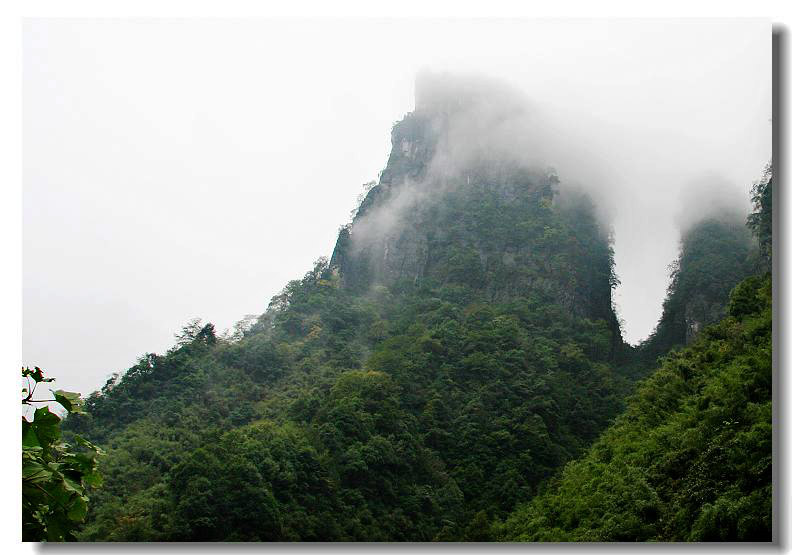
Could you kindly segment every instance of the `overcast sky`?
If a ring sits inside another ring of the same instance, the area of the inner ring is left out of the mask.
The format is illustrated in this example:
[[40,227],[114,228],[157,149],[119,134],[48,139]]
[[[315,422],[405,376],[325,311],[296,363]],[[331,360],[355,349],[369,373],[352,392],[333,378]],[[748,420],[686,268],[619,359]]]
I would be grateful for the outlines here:
[[420,69],[477,71],[520,87],[555,132],[547,141],[569,146],[546,164],[557,167],[561,178],[589,182],[613,220],[617,270],[622,282],[615,296],[627,340],[634,343],[646,337],[656,325],[679,238],[679,223],[704,213],[712,201],[695,195],[699,183],[720,187],[719,197],[748,206],[748,189],[771,155],[771,30],[769,21],[549,20],[524,21],[340,20],[28,20],[24,26],[23,361],[47,369],[62,388],[89,393],[146,352],[164,352],[173,342],[173,334],[190,319],[198,316],[224,330],[247,314],[260,313],[288,280],[301,277],[319,256],[330,256],[339,226],[347,222],[363,183],[375,179],[388,158],[391,125],[413,109],[413,78]]

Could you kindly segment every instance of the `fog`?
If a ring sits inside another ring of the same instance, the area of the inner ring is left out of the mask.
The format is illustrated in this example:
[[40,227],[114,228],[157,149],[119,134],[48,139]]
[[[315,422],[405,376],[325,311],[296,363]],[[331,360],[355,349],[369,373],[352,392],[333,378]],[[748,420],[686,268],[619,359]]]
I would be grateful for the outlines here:
[[[227,329],[246,314],[260,313],[287,281],[302,276],[319,256],[330,256],[339,226],[346,223],[364,183],[376,179],[388,159],[391,125],[414,108],[414,78],[424,69],[485,77],[502,83],[507,99],[519,99],[520,109],[483,137],[503,137],[520,156],[556,169],[562,183],[589,189],[604,219],[612,225],[617,271],[622,283],[614,295],[627,340],[634,344],[649,335],[657,321],[681,230],[708,213],[747,213],[750,183],[759,178],[771,152],[771,27],[766,20],[79,20],[27,20],[23,32],[23,361],[49,370],[61,388],[89,392],[144,353],[165,351],[182,325],[195,316]],[[487,146],[463,141],[453,156],[467,156],[463,148]],[[511,105],[499,97],[496,113]],[[477,129],[461,126],[461,138]]]

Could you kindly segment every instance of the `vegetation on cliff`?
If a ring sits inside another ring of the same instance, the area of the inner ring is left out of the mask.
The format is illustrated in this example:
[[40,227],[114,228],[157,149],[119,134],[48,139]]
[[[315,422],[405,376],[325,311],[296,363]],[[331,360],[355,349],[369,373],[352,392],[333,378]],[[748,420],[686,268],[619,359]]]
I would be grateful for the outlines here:
[[[164,355],[149,355],[86,401],[86,415],[68,420],[69,428],[106,446],[105,487],[94,493],[94,507],[81,539],[146,540],[399,540],[472,539],[483,530],[482,521],[506,514],[516,503],[529,499],[554,469],[581,451],[618,413],[629,382],[612,364],[614,331],[609,320],[584,318],[544,286],[494,298],[478,255],[467,255],[449,241],[447,255],[434,276],[373,285],[364,291],[344,286],[337,270],[322,260],[301,280],[290,283],[264,316],[239,339],[217,338],[211,325],[188,325],[176,346]],[[605,239],[593,256],[582,245],[593,240],[583,218],[572,225],[557,207],[525,195],[543,225],[532,241],[559,273],[563,268],[558,245],[571,245],[593,258],[599,253],[605,271],[603,296],[609,296],[610,253]],[[465,210],[498,213],[517,228],[533,216],[473,202],[459,194]],[[514,266],[528,277],[546,271],[515,261]],[[540,247],[547,234],[557,249]]]
[[[290,282],[260,318],[234,335],[217,335],[212,324],[189,323],[166,354],[148,354],[87,399],[84,413],[65,420],[66,433],[83,435],[106,450],[103,487],[91,492],[91,510],[78,537],[85,540],[143,541],[605,539],[713,538],[764,538],[768,527],[770,299],[767,278],[753,278],[727,293],[744,275],[751,243],[741,228],[722,222],[703,222],[687,235],[660,325],[644,351],[624,345],[610,298],[616,279],[609,233],[587,196],[567,190],[555,172],[526,167],[509,158],[469,153],[449,171],[447,138],[453,130],[447,116],[416,112],[394,127],[393,152],[378,184],[370,187],[351,224],[341,230],[332,260],[321,259],[302,279]],[[670,355],[624,407],[638,377],[651,373],[656,356],[691,340],[693,326],[700,338],[684,351]],[[546,484],[568,461],[587,453],[550,484]],[[728,314],[724,322],[700,332],[699,328]],[[752,226],[766,229],[761,217]]]
[[[772,284],[769,270],[771,266],[772,179],[769,167],[763,179],[754,187],[754,213],[747,219],[759,243],[759,273],[740,282],[729,294],[725,319],[703,330],[690,346],[665,356],[661,367],[642,383],[624,412],[580,459],[567,465],[542,494],[520,507],[495,529],[500,540],[531,541],[772,541]],[[696,248],[684,248],[669,293],[669,300],[688,287],[678,276],[687,274],[688,268],[707,274],[698,262],[709,261],[713,269],[719,265],[713,249],[696,255]],[[734,249],[733,235],[726,232],[720,251],[726,260],[745,249]],[[696,247],[711,244],[715,228],[709,223],[701,236],[693,236]],[[723,287],[722,276],[709,271],[714,288]],[[740,261],[735,259],[725,270],[733,270]],[[703,289],[699,276],[697,290]]]

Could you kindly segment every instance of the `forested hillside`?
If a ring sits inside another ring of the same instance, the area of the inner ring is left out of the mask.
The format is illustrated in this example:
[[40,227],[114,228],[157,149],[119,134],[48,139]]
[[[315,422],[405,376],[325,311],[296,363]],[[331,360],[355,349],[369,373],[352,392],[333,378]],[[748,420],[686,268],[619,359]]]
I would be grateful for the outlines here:
[[500,530],[500,539],[528,541],[770,541],[772,528],[771,286],[769,277],[744,280],[733,292],[727,319],[705,330],[691,346],[667,358],[660,369],[644,382],[615,424],[604,433],[583,459],[569,464],[548,491],[514,513]]
[[[771,264],[772,178],[769,168],[752,192],[756,210],[747,220],[762,247],[754,261],[757,274],[742,281],[731,291],[724,319],[702,331],[689,347],[669,354],[629,401],[627,409],[580,460],[568,464],[539,497],[519,508],[496,529],[500,540],[531,541],[772,541],[772,300]],[[687,288],[683,280],[695,249],[684,247],[666,303],[666,311]],[[699,247],[708,238],[711,228],[694,240]],[[715,286],[721,287],[722,274],[716,277]],[[699,281],[696,291],[704,289]]]
[[238,338],[218,338],[212,326],[188,325],[174,348],[164,355],[150,355],[88,399],[85,417],[69,419],[67,427],[106,446],[105,486],[96,492],[83,539],[161,540],[390,540],[479,539],[494,516],[505,516],[517,502],[529,499],[543,480],[592,441],[618,412],[629,382],[612,363],[625,349],[609,300],[614,279],[608,235],[596,220],[590,200],[570,194],[559,200],[560,181],[554,174],[523,166],[509,157],[457,164],[452,172],[431,171],[432,156],[451,147],[446,135],[458,117],[468,117],[480,98],[474,90],[468,104],[451,113],[422,105],[393,128],[394,149],[380,183],[369,192],[352,224],[342,229],[331,263],[323,260],[300,281],[291,282],[260,319]]
[[726,308],[730,291],[742,280],[757,270],[751,255],[752,246],[751,235],[744,223],[733,217],[729,218],[708,218],[698,223],[684,233],[680,255],[672,267],[667,296],[663,305],[663,313],[653,334],[640,347],[648,362],[674,348],[690,343],[700,330],[726,316]]
[[[103,486],[90,492],[91,506],[79,539],[124,541],[393,540],[457,540],[594,538],[576,530],[588,520],[538,520],[555,498],[547,494],[526,505],[564,464],[583,453],[618,416],[618,421],[589,454],[620,462],[608,472],[625,480],[644,475],[639,464],[608,442],[649,439],[644,430],[661,423],[675,450],[665,450],[664,440],[638,451],[653,464],[660,481],[649,501],[623,505],[627,520],[649,523],[711,503],[694,532],[706,538],[729,511],[749,507],[756,517],[733,528],[741,535],[763,532],[767,472],[765,416],[769,411],[769,287],[763,278],[746,282],[732,295],[728,318],[649,378],[620,418],[637,376],[650,373],[637,351],[623,342],[610,294],[616,283],[608,224],[599,220],[591,198],[564,187],[563,175],[525,164],[508,149],[493,148],[488,130],[523,109],[509,92],[493,104],[487,88],[465,80],[438,88],[435,80],[418,87],[416,109],[393,127],[393,150],[378,183],[369,190],[351,223],[341,229],[332,259],[321,259],[302,279],[290,282],[259,319],[230,336],[217,334],[211,324],[189,323],[166,354],[148,354],[88,398],[84,414],[67,418],[65,430],[88,438],[108,452],[102,462]],[[750,243],[740,230],[724,223],[702,223],[686,240],[666,306],[669,324],[659,324],[654,355],[691,338],[687,331],[719,318],[726,310],[729,288],[742,277]],[[714,483],[674,482],[681,461],[687,461]],[[454,141],[457,127],[481,129],[480,149]],[[566,469],[561,488],[583,481],[584,459]],[[723,411],[742,402],[739,422],[718,422]],[[688,432],[687,423],[703,414],[707,427]],[[661,537],[656,526],[629,539]],[[707,281],[706,265],[717,265],[717,282]],[[633,528],[627,528],[604,538],[628,538]],[[707,474],[717,451],[719,474]],[[716,442],[701,448],[696,432]],[[686,537],[681,523],[673,533]],[[597,512],[596,502],[580,501]]]

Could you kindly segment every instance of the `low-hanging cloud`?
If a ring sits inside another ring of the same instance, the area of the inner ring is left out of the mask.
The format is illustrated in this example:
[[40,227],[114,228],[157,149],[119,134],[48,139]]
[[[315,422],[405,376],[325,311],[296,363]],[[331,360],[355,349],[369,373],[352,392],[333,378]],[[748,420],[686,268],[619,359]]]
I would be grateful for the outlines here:
[[748,193],[746,187],[741,187],[723,176],[713,172],[708,174],[697,176],[685,183],[678,196],[678,211],[674,220],[682,235],[702,220],[714,219],[730,223],[745,222],[749,210]]
[[[633,298],[649,293],[655,306],[655,322],[667,278],[667,268],[676,256],[679,237],[695,223],[713,217],[735,222],[744,220],[749,208],[748,184],[737,182],[750,174],[749,161],[731,159],[705,144],[696,143],[683,133],[660,129],[654,124],[629,126],[601,120],[573,111],[557,111],[514,83],[482,74],[423,70],[416,78],[415,114],[433,114],[438,121],[431,127],[438,132],[436,151],[422,180],[408,180],[396,186],[386,185],[388,200],[378,203],[356,220],[351,230],[353,248],[362,249],[383,240],[404,224],[406,215],[431,197],[449,190],[477,168],[517,167],[540,173],[553,173],[559,177],[559,200],[582,193],[592,198],[603,232],[615,238],[617,270],[623,283],[616,296],[617,311],[623,293],[628,292]],[[635,342],[648,332],[651,319],[644,308],[643,334],[627,334],[628,340]],[[651,265],[656,270],[651,291],[644,270]]]
[[[444,163],[453,170],[469,153],[489,144],[516,151],[521,161],[556,168],[562,193],[577,185],[589,191],[613,231],[617,271],[623,284],[616,290],[629,342],[640,340],[655,327],[667,283],[667,267],[677,254],[679,194],[695,177],[716,171],[746,193],[771,155],[771,30],[769,20],[532,20],[528,19],[274,20],[105,20],[71,19],[27,20],[23,30],[24,361],[45,367],[59,377],[59,387],[87,392],[103,385],[109,374],[128,368],[141,353],[168,349],[174,331],[195,315],[226,329],[246,313],[262,311],[288,280],[303,274],[317,256],[329,254],[361,184],[375,178],[389,152],[388,127],[414,108],[414,77],[421,66],[458,76],[483,75],[507,85],[478,116],[457,126],[459,135],[476,141],[456,144]],[[487,114],[498,111],[517,96],[519,116],[513,112],[495,125]],[[471,136],[483,120],[488,133]]]
[[[563,128],[563,123],[554,121],[529,99],[527,94],[505,81],[478,74],[423,71],[416,76],[414,113],[407,115],[430,119],[425,133],[429,134],[434,145],[427,169],[419,180],[407,178],[396,184],[381,184],[376,194],[386,194],[386,201],[377,203],[355,220],[351,230],[354,249],[360,250],[391,234],[405,223],[405,215],[430,199],[452,189],[473,175],[478,179],[497,178],[500,172],[512,173],[515,169],[533,172],[538,175],[554,175],[560,178],[561,184],[557,192],[561,201],[568,195],[586,194],[592,199],[604,232],[610,232],[612,217],[616,210],[617,176],[608,174],[602,153],[592,152],[583,139]],[[413,146],[405,138],[402,144],[394,144],[393,148],[408,153]]]

